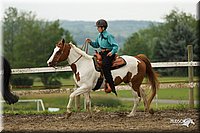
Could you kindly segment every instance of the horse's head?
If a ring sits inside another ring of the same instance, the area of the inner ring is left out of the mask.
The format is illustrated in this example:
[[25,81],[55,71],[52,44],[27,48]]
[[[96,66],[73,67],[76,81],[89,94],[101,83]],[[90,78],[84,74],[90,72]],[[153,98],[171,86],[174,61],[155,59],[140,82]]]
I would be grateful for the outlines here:
[[65,40],[63,39],[57,43],[55,48],[54,49],[53,53],[47,62],[48,66],[56,66],[58,63],[63,61],[67,59],[69,55],[71,46],[70,45],[70,44],[65,43]]

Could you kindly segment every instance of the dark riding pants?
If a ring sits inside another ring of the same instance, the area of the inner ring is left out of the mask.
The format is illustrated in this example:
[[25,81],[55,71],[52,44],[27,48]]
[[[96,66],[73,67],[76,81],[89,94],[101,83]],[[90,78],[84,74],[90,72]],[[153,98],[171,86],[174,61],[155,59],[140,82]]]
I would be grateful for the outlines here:
[[105,77],[107,84],[108,82],[113,92],[116,93],[115,88],[115,87],[112,75],[111,74],[111,68],[113,60],[114,60],[115,54],[114,54],[111,56],[107,56],[107,54],[111,51],[103,51],[105,52],[100,52],[100,53],[102,57],[102,65],[103,73]]

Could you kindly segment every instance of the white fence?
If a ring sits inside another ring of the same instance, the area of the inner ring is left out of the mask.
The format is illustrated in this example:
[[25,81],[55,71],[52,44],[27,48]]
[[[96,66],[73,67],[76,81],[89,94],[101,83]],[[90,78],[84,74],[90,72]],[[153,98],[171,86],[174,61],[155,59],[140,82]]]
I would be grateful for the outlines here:
[[[48,67],[32,68],[26,68],[16,69],[12,69],[12,74],[17,74],[32,73],[44,73],[53,72],[57,72],[72,71],[70,67],[68,66],[64,66],[66,67]],[[152,67],[156,68],[169,67],[195,67],[200,66],[200,62],[196,62],[197,61],[193,62],[165,62],[151,63]]]
[[[36,103],[37,110],[39,113],[40,109],[40,105],[41,105],[42,111],[46,111],[45,110],[44,104],[42,99],[31,99],[27,100],[18,100],[19,103],[25,103],[29,102],[27,103],[34,102]],[[12,103],[11,107],[12,105],[12,112],[14,110],[13,107],[14,106]],[[6,101],[2,101],[2,99],[0,102],[4,102]]]

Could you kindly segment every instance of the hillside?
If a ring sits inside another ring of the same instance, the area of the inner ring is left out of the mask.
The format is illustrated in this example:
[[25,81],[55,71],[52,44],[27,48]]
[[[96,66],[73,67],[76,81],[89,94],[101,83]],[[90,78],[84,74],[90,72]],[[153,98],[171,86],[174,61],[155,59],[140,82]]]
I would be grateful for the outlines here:
[[[129,37],[132,33],[136,32],[141,29],[147,28],[149,26],[153,23],[155,23],[157,22],[145,21],[124,20],[120,20],[116,21],[111,21],[107,22],[109,23],[108,31],[112,33],[115,37],[121,48],[127,37]],[[89,21],[73,21],[61,20],[60,23],[61,23],[61,27],[67,30],[69,30],[72,35],[74,39],[77,43],[78,45],[82,45],[84,42],[86,37],[87,38],[91,38],[92,40],[96,39],[96,37],[98,33],[95,26],[95,22]]]

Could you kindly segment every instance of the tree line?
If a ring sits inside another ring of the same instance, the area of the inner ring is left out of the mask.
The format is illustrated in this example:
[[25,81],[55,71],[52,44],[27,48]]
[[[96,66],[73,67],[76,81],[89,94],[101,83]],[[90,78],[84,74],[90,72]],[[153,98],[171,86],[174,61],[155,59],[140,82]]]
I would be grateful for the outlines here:
[[[11,64],[12,68],[39,67],[46,66],[46,62],[49,57],[50,56],[55,45],[61,38],[65,38],[67,42],[71,41],[76,44],[71,33],[67,30],[61,28],[59,20],[54,21],[50,21],[40,20],[36,18],[36,15],[31,12],[19,12],[16,8],[10,7],[4,12],[3,25],[3,49],[4,47],[3,55],[8,59]],[[143,29],[133,33],[130,37],[126,39],[122,49],[118,52],[121,54],[136,55],[142,53],[146,55],[154,62],[165,61],[163,62],[172,61],[187,61],[187,45],[193,45],[194,56],[194,60],[199,60],[198,55],[199,50],[199,46],[197,42],[197,21],[193,15],[182,12],[181,13],[178,9],[174,9],[168,14],[164,18],[164,23],[159,23],[153,24],[148,28]],[[60,85],[59,78],[62,77],[66,77],[70,75],[65,73],[58,73],[52,74],[44,73],[42,74],[37,74],[36,77],[39,77],[44,85],[47,87],[50,85]],[[183,74],[182,70],[170,69],[161,70],[157,70],[163,75],[173,75],[177,72],[179,76]],[[18,75],[13,77],[13,82],[19,83],[21,79],[22,83],[24,83],[24,80],[27,80],[31,77],[28,75]],[[61,65],[67,65],[66,63]]]
[[[198,23],[194,16],[192,14],[188,14],[177,9],[173,9],[169,14],[165,15],[164,20],[166,20],[162,23],[158,24],[153,24],[148,28],[144,29],[132,34],[126,41],[123,48],[122,48],[120,52],[121,54],[136,55],[140,53],[146,54],[153,62],[158,62],[183,61],[187,61],[187,45],[193,45],[194,59],[195,60],[199,60],[199,52],[197,24]],[[163,69],[158,69],[161,75],[168,76],[183,76],[187,75],[187,69],[171,68],[167,69],[167,68]]]
[[[54,49],[55,45],[61,38],[65,38],[66,41],[72,41],[74,44],[73,38],[69,31],[65,30],[60,27],[59,20],[49,22],[44,20],[37,20],[36,15],[31,12],[20,12],[15,8],[9,7],[5,12],[3,20],[3,47],[4,49],[3,54],[9,61],[13,69],[14,68],[39,67],[47,66],[46,62],[51,54],[53,49]],[[45,86],[56,85],[60,85],[59,78],[64,76],[67,77],[67,74],[62,74],[58,73],[52,74],[44,73],[37,75]],[[20,75],[12,76],[12,80],[15,84],[19,85],[25,83],[23,84],[31,85],[34,79],[30,79],[30,76],[23,74],[25,75]]]

